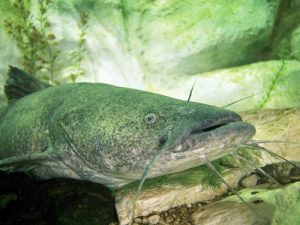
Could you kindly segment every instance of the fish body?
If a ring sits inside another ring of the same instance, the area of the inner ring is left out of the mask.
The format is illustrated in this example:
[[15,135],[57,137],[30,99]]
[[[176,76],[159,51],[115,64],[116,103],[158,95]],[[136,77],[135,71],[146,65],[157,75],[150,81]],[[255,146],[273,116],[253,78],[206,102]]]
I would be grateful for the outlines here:
[[19,85],[32,77],[15,68],[11,68],[10,77],[6,85],[6,93],[11,103],[0,113],[0,169],[4,170],[23,171],[30,172],[41,178],[64,177],[87,180],[103,184],[110,187],[118,187],[141,178],[145,168],[156,155],[161,155],[149,172],[148,177],[153,177],[182,171],[203,164],[203,157],[214,160],[228,154],[238,145],[250,140],[256,132],[251,124],[244,122],[238,114],[232,111],[204,104],[183,101],[152,93],[104,84],[86,83],[78,83],[55,86],[51,87],[42,83],[35,85],[37,81],[33,79],[30,82],[34,92]]

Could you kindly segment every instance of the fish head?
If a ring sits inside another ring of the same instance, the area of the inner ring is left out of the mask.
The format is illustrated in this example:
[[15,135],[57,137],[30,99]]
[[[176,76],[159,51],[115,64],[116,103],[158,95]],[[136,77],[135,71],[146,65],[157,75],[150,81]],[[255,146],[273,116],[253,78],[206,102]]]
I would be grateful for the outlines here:
[[122,179],[135,180],[140,179],[147,165],[152,161],[154,157],[158,156],[156,162],[149,171],[149,177],[158,176],[182,171],[203,164],[203,157],[207,157],[210,160],[214,160],[228,154],[239,145],[251,139],[255,133],[255,128],[250,124],[242,121],[241,117],[235,112],[217,107],[204,104],[184,101],[156,94],[128,89],[123,89],[113,94],[115,100],[108,103],[106,109],[102,109],[100,119],[89,121],[95,121],[89,126],[94,127],[92,136],[96,135],[93,142],[97,142],[99,147],[93,156],[99,155],[99,157],[94,163],[101,162],[100,168],[112,176]]
[[213,161],[231,153],[241,145],[252,139],[255,134],[255,127],[249,123],[243,121],[240,115],[235,112],[221,108],[204,104],[192,102],[179,107],[176,113],[170,116],[168,123],[173,124],[171,130],[164,140],[165,141],[160,158],[153,168],[150,173],[152,176],[156,176],[160,174],[168,174],[182,171],[204,164],[206,160]]

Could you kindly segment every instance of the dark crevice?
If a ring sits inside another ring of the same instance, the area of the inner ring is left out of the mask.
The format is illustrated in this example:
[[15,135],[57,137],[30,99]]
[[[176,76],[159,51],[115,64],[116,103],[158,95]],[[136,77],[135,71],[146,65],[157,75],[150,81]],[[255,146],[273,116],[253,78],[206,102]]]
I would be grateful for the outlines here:
[[[281,0],[277,12],[276,19],[270,39],[263,50],[257,55],[257,60],[265,61],[270,60],[277,60],[282,58],[282,57],[286,59],[287,56],[289,60],[289,55],[285,55],[284,53],[280,52],[281,51],[278,47],[283,39],[285,38],[289,39],[292,32],[298,25],[298,21],[300,18],[300,14],[299,12],[300,6],[293,5],[291,0]],[[289,48],[287,45],[286,48]],[[291,49],[284,49],[289,50]]]
[[226,124],[220,124],[218,125],[217,125],[203,129],[202,131],[204,132],[208,132],[212,130],[216,129],[223,126],[228,125]]
[[220,124],[212,126],[205,128],[204,129],[200,127],[192,129],[192,132],[191,130],[190,134],[194,134],[208,132],[223,126],[227,125],[229,123],[225,124],[227,123],[223,123],[221,124]]

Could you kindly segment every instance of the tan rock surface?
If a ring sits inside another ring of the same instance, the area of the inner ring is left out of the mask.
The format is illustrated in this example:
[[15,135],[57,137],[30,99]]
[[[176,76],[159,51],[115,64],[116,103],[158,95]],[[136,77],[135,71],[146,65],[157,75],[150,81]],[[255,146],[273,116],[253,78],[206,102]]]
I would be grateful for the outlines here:
[[[300,132],[300,109],[282,109],[280,110],[264,110],[257,112],[254,111],[242,113],[244,120],[254,124],[257,130],[257,134],[254,138],[255,140],[280,141],[287,141],[283,143],[278,143],[278,142],[262,144],[260,145],[290,160],[300,161],[300,149],[299,144],[291,143],[286,142],[299,142]],[[201,184],[197,184],[188,186],[170,184],[143,190],[136,203],[134,216],[145,216],[150,214],[153,212],[160,212],[180,205],[211,200],[227,192],[227,188],[224,184],[220,189],[215,190],[208,188],[204,188]],[[129,223],[133,203],[134,195],[136,191],[134,190],[124,195],[124,192],[117,192],[116,197],[116,206],[121,225]],[[239,168],[228,171],[225,179],[232,187],[236,187],[239,180],[247,171],[247,168]],[[280,160],[273,157],[266,153],[262,152],[262,156],[259,161],[260,166],[276,162]]]
[[194,225],[265,225],[265,223],[261,223],[258,218],[246,205],[242,203],[230,202],[216,202],[208,205],[197,210],[192,216]]

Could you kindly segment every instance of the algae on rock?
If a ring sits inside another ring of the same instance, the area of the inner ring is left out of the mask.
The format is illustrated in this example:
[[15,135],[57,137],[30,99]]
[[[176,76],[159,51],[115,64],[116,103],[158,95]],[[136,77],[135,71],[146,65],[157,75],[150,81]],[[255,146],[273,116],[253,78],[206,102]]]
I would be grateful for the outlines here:
[[[283,187],[269,190],[265,188],[249,188],[239,191],[240,196],[248,202],[254,203],[253,208],[259,214],[263,213],[262,215],[270,220],[269,222],[273,225],[293,225],[300,224],[300,219],[299,215],[300,207],[300,181]],[[223,215],[226,215],[226,211],[231,209],[231,205],[236,205],[236,202],[240,202],[240,199],[235,196],[231,196],[223,199],[221,202],[227,202],[226,208],[223,208]],[[215,225],[227,225],[223,219],[222,223],[215,223]],[[213,208],[213,204],[214,205],[218,206],[219,202],[210,204],[210,208]],[[234,215],[239,218],[239,216],[243,217],[243,214],[237,213]],[[248,207],[246,211],[251,211]],[[255,207],[257,203],[259,207]]]

